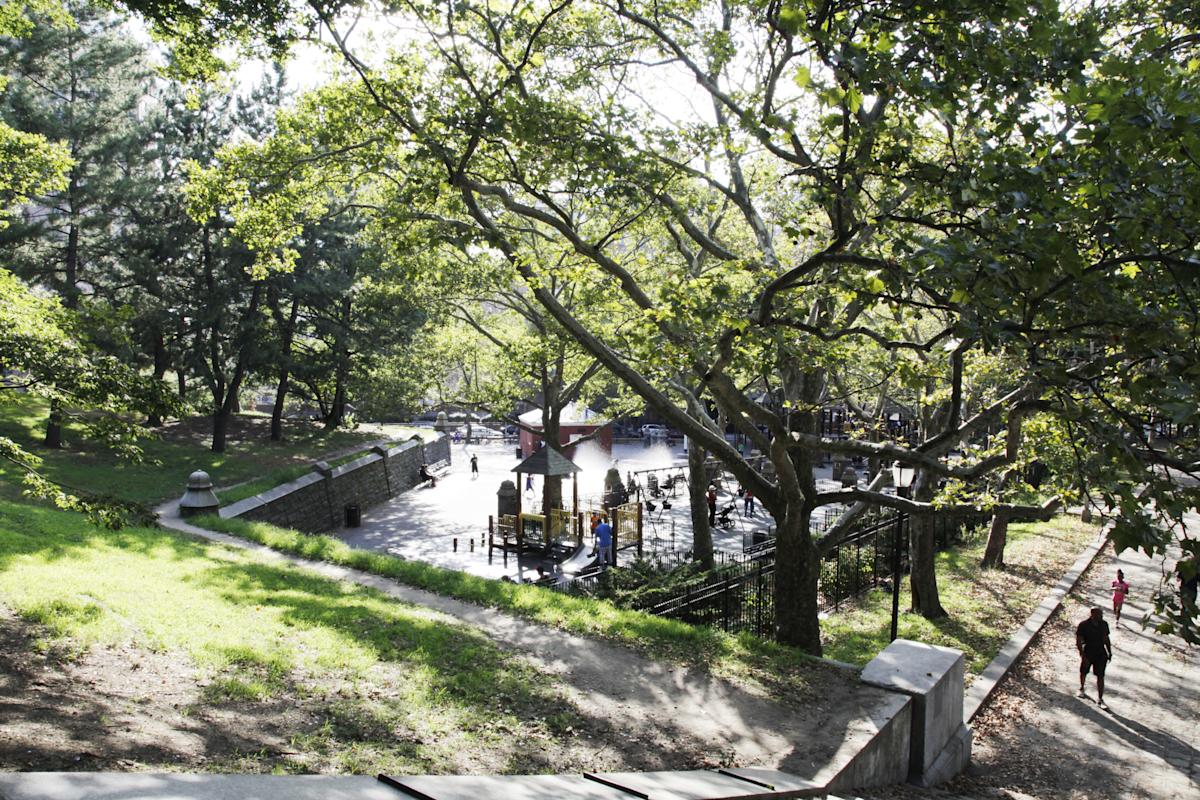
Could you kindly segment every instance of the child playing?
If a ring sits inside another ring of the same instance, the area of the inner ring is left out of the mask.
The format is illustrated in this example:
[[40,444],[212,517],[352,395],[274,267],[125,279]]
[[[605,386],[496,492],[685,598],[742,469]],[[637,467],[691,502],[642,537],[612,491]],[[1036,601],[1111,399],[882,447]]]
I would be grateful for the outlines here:
[[1113,594],[1112,601],[1116,619],[1116,624],[1119,624],[1122,607],[1126,597],[1130,590],[1129,584],[1125,581],[1123,571],[1118,568],[1117,575],[1117,579],[1111,582]]

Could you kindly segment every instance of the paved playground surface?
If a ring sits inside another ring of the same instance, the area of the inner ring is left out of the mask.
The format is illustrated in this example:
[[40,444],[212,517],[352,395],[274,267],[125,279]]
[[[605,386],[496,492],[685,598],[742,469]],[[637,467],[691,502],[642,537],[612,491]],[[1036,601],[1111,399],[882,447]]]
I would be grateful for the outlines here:
[[[490,443],[452,446],[452,469],[433,486],[421,486],[364,511],[361,528],[343,528],[333,534],[351,546],[385,552],[408,559],[495,579],[505,576],[518,581],[534,576],[539,557],[518,558],[496,549],[490,564],[486,546],[489,515],[496,515],[498,490],[503,480],[517,480],[512,470],[519,462],[513,444]],[[624,480],[631,472],[644,488],[648,480],[644,470],[654,469],[661,478],[686,472],[686,455],[680,444],[671,445],[659,439],[615,444],[610,457],[593,444],[582,446],[574,461],[585,470],[579,476],[580,509],[598,508],[606,470],[615,465]],[[663,509],[661,499],[653,500],[656,510],[644,512],[644,552],[685,551],[693,546],[686,483],[678,481],[673,497],[666,493],[671,509]],[[731,528],[713,530],[714,549],[735,553],[774,526],[772,518],[757,504],[754,516],[743,515],[743,502],[735,496],[736,482],[728,478],[719,483],[718,509],[736,501]],[[534,512],[541,508],[542,477],[535,477],[532,492],[521,486],[523,508]],[[572,499],[571,479],[563,478],[563,498],[568,505]],[[480,475],[471,475],[470,455],[478,455]],[[836,486],[826,473],[820,477],[825,489]],[[632,549],[618,553],[619,564],[632,557]]]

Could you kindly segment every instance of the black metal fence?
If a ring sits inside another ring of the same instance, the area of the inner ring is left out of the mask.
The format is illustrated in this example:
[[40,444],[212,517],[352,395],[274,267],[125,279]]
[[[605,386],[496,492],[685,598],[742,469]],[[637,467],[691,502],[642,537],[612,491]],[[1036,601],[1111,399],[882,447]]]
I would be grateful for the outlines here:
[[[654,601],[628,603],[634,608],[660,616],[735,633],[744,631],[768,638],[775,634],[775,539],[745,546],[743,553],[715,552],[716,569],[695,581],[684,581],[664,597],[662,592],[647,593]],[[818,584],[818,600],[821,610],[837,611],[846,601],[892,580],[893,547],[900,546],[901,576],[908,572],[908,545],[911,517],[888,510],[867,515],[856,521],[850,533],[823,557]],[[983,530],[984,515],[933,515],[929,516],[937,551],[964,543]],[[547,586],[557,591],[595,596],[612,595],[611,575],[597,571],[580,575],[572,581]],[[661,575],[693,563],[691,551],[661,551],[642,567]]]
[[774,630],[774,594],[775,562],[772,554],[717,571],[709,581],[698,586],[688,586],[683,593],[644,609],[654,615],[681,620],[691,624],[720,628],[728,633],[747,631],[759,636],[772,637]]
[[[894,548],[899,547],[900,575],[907,574],[909,567],[909,549],[911,516],[890,511],[871,515],[860,520],[852,532],[823,557],[818,587],[820,607],[824,610],[839,610],[842,603],[892,580]],[[987,517],[981,514],[933,514],[926,518],[933,529],[935,551],[939,551],[966,543],[980,532]]]

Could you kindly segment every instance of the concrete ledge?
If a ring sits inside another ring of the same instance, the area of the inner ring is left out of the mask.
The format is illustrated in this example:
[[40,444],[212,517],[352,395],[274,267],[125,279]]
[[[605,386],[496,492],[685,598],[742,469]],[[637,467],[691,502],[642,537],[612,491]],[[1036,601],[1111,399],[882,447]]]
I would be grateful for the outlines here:
[[947,782],[960,774],[970,762],[973,737],[972,730],[963,723],[941,752],[922,776],[913,783],[919,787],[928,788]]
[[221,508],[219,514],[223,518],[231,518],[240,516],[252,510],[266,505],[298,490],[313,484],[321,482],[324,478],[316,472],[310,472],[304,476],[251,497]]
[[384,456],[373,452],[339,466],[332,470],[331,477],[335,478],[354,471],[375,462],[382,461]]
[[287,776],[214,774],[94,773],[0,773],[0,800],[401,800],[401,793],[368,776]]
[[1113,522],[1104,526],[1094,542],[1088,546],[1018,631],[1001,649],[997,655],[967,690],[964,698],[963,721],[968,724],[972,721],[1020,656],[1027,650],[1033,639],[1042,629],[1050,617],[1060,606],[1065,595],[1074,588],[1082,574],[1087,570],[1106,544]]
[[842,745],[826,766],[815,774],[811,780],[825,786],[826,791],[832,792],[891,785],[905,781],[908,775],[913,705],[912,698],[898,693],[881,691],[883,702],[875,705],[867,718],[858,720],[845,734]]

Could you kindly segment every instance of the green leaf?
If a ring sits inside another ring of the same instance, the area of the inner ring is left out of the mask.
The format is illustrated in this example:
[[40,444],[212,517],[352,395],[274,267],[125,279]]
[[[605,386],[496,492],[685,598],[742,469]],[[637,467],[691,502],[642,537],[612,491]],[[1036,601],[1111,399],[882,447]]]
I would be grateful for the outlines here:
[[1142,271],[1138,265],[1134,264],[1125,264],[1120,269],[1121,274],[1130,279],[1136,278]]

